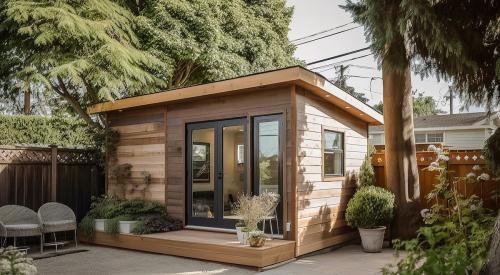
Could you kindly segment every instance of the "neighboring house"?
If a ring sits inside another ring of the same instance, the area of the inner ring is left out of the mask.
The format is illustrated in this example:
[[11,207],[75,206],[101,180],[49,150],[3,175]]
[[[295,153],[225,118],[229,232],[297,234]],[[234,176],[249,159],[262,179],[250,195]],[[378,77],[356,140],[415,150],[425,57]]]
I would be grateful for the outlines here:
[[[489,116],[483,111],[478,113],[466,113],[446,115],[438,115],[418,117],[414,117],[414,124],[415,140],[417,145],[422,144],[442,144],[444,148],[457,149],[482,149],[484,145],[484,141],[500,126],[500,112],[494,112]],[[371,126],[369,129],[369,143],[375,145],[384,145],[384,130],[383,125],[379,126]]]
[[[132,182],[141,182],[141,171],[148,171],[152,177],[146,198],[166,203],[169,214],[182,219],[188,229],[233,230],[236,220],[231,211],[231,205],[241,193],[271,191],[279,193],[282,199],[278,207],[278,226],[285,240],[295,241],[294,257],[356,238],[358,232],[346,227],[343,211],[354,190],[350,175],[359,170],[367,151],[368,125],[382,125],[383,119],[381,114],[335,86],[320,75],[300,67],[290,67],[211,83],[97,104],[88,109],[90,114],[104,113],[109,125],[120,133],[115,158],[108,157],[108,170],[117,164],[132,163]],[[112,193],[117,183],[108,173],[107,193]]]

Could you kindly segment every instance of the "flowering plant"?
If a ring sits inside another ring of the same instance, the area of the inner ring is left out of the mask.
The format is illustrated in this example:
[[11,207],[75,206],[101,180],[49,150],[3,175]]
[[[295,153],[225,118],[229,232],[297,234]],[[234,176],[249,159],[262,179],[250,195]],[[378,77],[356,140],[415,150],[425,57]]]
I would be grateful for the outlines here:
[[387,265],[383,270],[385,274],[427,274],[437,272],[444,274],[479,274],[486,261],[488,244],[492,231],[494,220],[494,212],[484,207],[481,198],[475,195],[465,196],[458,190],[459,185],[481,184],[490,178],[479,165],[474,166],[471,172],[464,177],[452,177],[448,169],[448,153],[434,146],[429,147],[429,151],[434,151],[437,155],[436,159],[425,170],[437,172],[438,183],[434,185],[434,189],[428,194],[427,199],[434,204],[428,209],[420,211],[425,225],[419,229],[417,238],[407,241],[396,240],[394,244],[396,251],[403,249],[408,252],[407,256],[397,264],[397,267]]
[[25,257],[25,253],[11,247],[3,248],[0,247],[0,274],[10,274],[29,275],[37,273],[37,269],[33,263],[33,259]]

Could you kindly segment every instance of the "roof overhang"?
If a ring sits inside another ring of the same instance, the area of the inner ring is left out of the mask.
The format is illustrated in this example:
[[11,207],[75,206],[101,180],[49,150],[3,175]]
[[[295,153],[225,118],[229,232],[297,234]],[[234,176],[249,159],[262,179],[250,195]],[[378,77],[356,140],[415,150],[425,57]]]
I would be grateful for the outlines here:
[[[430,131],[442,131],[463,130],[471,130],[490,129],[494,130],[497,129],[493,126],[489,125],[474,125],[470,126],[457,126],[437,127],[433,127],[419,128],[415,127],[413,132]],[[382,130],[370,130],[368,131],[372,134],[380,134],[385,132]]]
[[159,104],[190,100],[200,97],[204,97],[225,94],[238,91],[243,92],[258,88],[269,87],[287,84],[294,84],[303,87],[331,103],[360,119],[372,125],[379,125],[383,124],[383,116],[368,105],[360,101],[351,95],[337,87],[322,76],[306,69],[302,67],[297,66],[278,70],[271,71],[225,80],[150,94],[101,103],[90,106],[87,110],[89,114],[101,113],[145,106]]

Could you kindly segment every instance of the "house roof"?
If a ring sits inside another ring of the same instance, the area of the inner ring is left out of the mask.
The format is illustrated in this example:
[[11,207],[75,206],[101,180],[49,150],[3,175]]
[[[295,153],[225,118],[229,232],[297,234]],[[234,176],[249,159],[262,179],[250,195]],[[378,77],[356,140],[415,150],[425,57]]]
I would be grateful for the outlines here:
[[300,86],[332,103],[371,125],[379,125],[383,124],[383,116],[370,106],[360,101],[351,95],[337,87],[321,75],[299,66],[295,66],[272,71],[268,71],[210,83],[181,88],[145,95],[126,98],[118,100],[100,103],[90,106],[87,110],[88,113],[93,114],[146,106],[151,105],[191,100],[202,97],[227,94],[237,92],[248,92],[257,88],[264,88],[287,84],[294,84]]
[[[489,117],[487,112],[478,112],[476,113],[466,113],[441,115],[437,115],[417,117],[414,118],[414,126],[415,130],[425,130],[440,129],[442,130],[447,129],[449,130],[456,129],[489,128],[493,127],[494,123],[492,120],[500,114],[498,113],[492,113]],[[383,124],[379,126],[372,126],[369,128],[370,132],[383,132],[384,130]]]

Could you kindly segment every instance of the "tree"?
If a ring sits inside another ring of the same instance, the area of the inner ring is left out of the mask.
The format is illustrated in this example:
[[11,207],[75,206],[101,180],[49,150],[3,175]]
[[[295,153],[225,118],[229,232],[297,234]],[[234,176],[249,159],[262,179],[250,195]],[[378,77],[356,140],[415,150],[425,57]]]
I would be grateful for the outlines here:
[[[440,114],[445,113],[438,108],[438,104],[432,96],[424,96],[424,94],[414,90],[412,95],[418,94],[418,96],[413,96],[413,113],[415,117],[427,116]],[[379,102],[372,107],[383,114],[383,102]]]
[[337,67],[336,68],[336,73],[337,77],[333,80],[333,84],[337,86],[339,88],[350,94],[356,98],[364,103],[366,103],[370,100],[363,95],[365,94],[356,92],[354,87],[347,85],[348,76],[346,75],[348,67],[349,66],[345,66],[341,65]]
[[103,100],[112,100],[134,95],[152,92],[167,88],[202,83],[299,63],[293,57],[294,46],[287,39],[288,26],[291,19],[292,9],[285,6],[285,0],[250,1],[236,0],[229,1],[215,0],[195,1],[191,0],[119,1],[106,0],[72,1],[41,0],[36,2],[23,0],[7,0],[0,3],[0,35],[10,38],[0,41],[0,84],[3,90],[14,95],[31,90],[49,91],[71,106],[71,110],[91,125],[100,128],[101,124],[85,112],[86,107]]
[[286,6],[284,0],[267,0],[263,1],[237,0],[158,0],[148,2],[137,8],[138,12],[139,31],[144,48],[156,56],[167,65],[168,73],[164,75],[169,88],[209,82],[294,65],[299,63],[293,56],[295,46],[290,43],[287,36],[293,9]]
[[22,1],[8,0],[0,3],[1,27],[2,36],[10,38],[2,41],[0,57],[9,61],[13,66],[8,67],[2,66],[0,76],[6,90],[15,90],[16,86],[22,85],[26,91],[35,86],[40,86],[56,94],[67,102],[77,114],[89,124],[98,128],[102,127],[86,113],[85,109],[88,105],[101,100],[110,100],[126,95],[141,93],[164,83],[153,73],[161,71],[164,65],[150,54],[139,49],[140,44],[134,32],[134,16],[128,10],[109,0],[70,1]]
[[420,223],[419,214],[420,206],[418,172],[413,124],[410,61],[405,45],[405,36],[399,32],[399,26],[401,19],[400,1],[378,0],[363,0],[357,3],[349,1],[342,7],[351,13],[355,22],[359,23],[365,27],[365,34],[370,41],[372,51],[382,64],[384,113],[385,153],[386,160],[385,169],[387,187],[394,193],[398,207],[395,219],[391,228],[392,234],[401,238],[411,238],[415,233]]
[[[402,142],[408,154],[414,152],[412,139],[396,140],[398,130],[401,135],[411,133],[411,117],[409,113],[411,107],[408,89],[409,83],[409,67],[411,60],[419,60],[414,67],[423,76],[434,74],[441,78],[450,80],[453,84],[453,89],[470,101],[485,105],[490,109],[499,104],[500,98],[499,86],[500,74],[500,54],[498,48],[500,44],[500,29],[498,25],[500,2],[487,0],[469,1],[411,1],[403,0],[395,1],[363,0],[357,3],[348,1],[345,8],[352,13],[355,21],[365,26],[367,38],[372,42],[372,50],[382,63],[384,78],[384,109],[386,126],[386,157],[398,157],[398,148],[392,153],[394,142]],[[391,174],[387,179],[392,189],[396,188],[391,181],[399,178],[395,174],[400,173],[406,177],[408,168],[412,171],[415,166],[413,159],[399,159],[405,161],[401,171],[396,164],[389,160],[386,167]],[[407,116],[396,116],[397,124],[407,126],[394,130],[394,115],[405,114]],[[396,92],[388,88],[405,87]],[[402,200],[407,201],[417,192],[411,192],[409,197]],[[407,109],[401,113],[397,111],[400,107]],[[401,196],[406,193],[395,194]],[[397,103],[403,102],[402,106]]]

